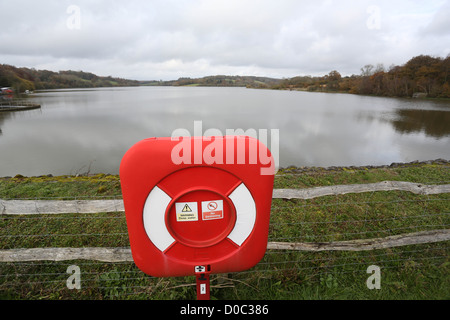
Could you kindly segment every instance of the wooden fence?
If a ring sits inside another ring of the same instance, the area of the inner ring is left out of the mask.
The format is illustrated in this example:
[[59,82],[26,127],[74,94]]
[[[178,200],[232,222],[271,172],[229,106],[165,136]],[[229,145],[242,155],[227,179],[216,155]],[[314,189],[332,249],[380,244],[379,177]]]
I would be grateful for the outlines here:
[[[446,241],[450,240],[450,229],[439,229],[391,236],[383,238],[352,240],[348,241],[315,243],[283,242],[268,242],[268,250],[287,250],[316,252],[321,251],[363,251]],[[0,215],[24,215],[78,213],[123,212],[124,208],[122,199],[104,200],[0,200]],[[48,261],[81,260],[93,260],[107,262],[120,262],[133,261],[130,248],[96,248],[40,248],[0,250],[0,262]],[[273,199],[312,199],[325,196],[382,191],[406,191],[422,195],[450,193],[450,184],[438,185],[427,185],[407,182],[391,181],[380,182],[380,183],[349,185],[342,185],[304,189],[276,189],[273,193]]]

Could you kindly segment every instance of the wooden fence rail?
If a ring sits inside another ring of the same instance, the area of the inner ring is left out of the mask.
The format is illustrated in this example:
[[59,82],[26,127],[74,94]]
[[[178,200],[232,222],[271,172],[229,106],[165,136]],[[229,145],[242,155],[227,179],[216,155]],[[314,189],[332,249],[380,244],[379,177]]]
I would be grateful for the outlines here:
[[273,198],[292,199],[310,199],[332,195],[340,195],[352,193],[359,193],[383,191],[405,191],[421,195],[428,195],[435,194],[450,193],[450,184],[436,185],[427,185],[416,183],[397,181],[384,181],[384,182],[365,184],[343,185],[320,187],[304,189],[282,189],[274,190],[273,194]]
[[[120,212],[124,211],[123,199],[103,200],[4,200],[0,199],[0,215],[62,214],[67,213],[88,213],[111,212]],[[395,181],[385,181],[385,182],[366,184],[342,185],[301,189],[275,189],[273,192],[273,199],[310,199],[332,195],[340,195],[352,193],[358,193],[382,191],[406,191],[423,195],[450,193],[450,184],[440,185],[425,185],[416,183]]]
[[[437,230],[413,233],[382,238],[373,239],[323,243],[291,243],[269,242],[267,248],[269,250],[283,250],[312,252],[329,251],[364,251],[391,248],[410,245],[433,243],[450,240],[450,229],[444,230]],[[80,260],[94,260],[104,262],[133,262],[130,248],[126,247],[120,248],[92,247],[90,248],[44,248],[14,249],[0,250],[0,262],[18,262],[41,261],[57,261]]]

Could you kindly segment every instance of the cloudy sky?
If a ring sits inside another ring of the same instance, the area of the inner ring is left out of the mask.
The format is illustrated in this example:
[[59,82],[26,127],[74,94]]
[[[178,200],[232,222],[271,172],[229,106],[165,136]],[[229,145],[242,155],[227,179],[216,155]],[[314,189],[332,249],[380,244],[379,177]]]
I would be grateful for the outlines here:
[[82,70],[105,76],[109,75],[138,80],[170,80],[182,77],[199,77],[218,74],[267,76],[280,78],[301,75],[324,75],[335,69],[344,75],[359,74],[360,68],[367,64],[402,65],[412,57],[422,54],[446,57],[450,52],[450,0],[222,0],[96,0],[41,0],[0,0],[0,63],[31,68],[53,70]]

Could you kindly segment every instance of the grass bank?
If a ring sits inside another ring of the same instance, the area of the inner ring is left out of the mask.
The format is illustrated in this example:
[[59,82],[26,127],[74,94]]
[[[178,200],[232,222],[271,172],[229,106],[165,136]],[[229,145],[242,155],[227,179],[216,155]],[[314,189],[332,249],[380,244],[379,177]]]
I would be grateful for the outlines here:
[[[212,299],[450,299],[449,258],[449,242],[434,243],[360,252],[300,252],[268,250],[262,261],[253,269],[245,272],[212,276]],[[418,195],[400,191],[389,191],[324,197],[310,200],[289,200],[273,199],[269,241],[296,242],[329,242],[386,237],[400,234],[449,228],[450,220],[450,194],[432,195]],[[163,279],[145,276],[131,263],[106,263],[90,261],[66,261],[58,262],[0,263],[0,299],[195,299],[195,280],[191,277]],[[0,216],[0,249],[55,247],[129,247],[125,216],[121,211],[108,213],[25,216]],[[287,168],[280,170],[275,179],[275,188],[306,188],[347,184],[374,183],[384,181],[404,181],[422,184],[450,184],[450,163],[440,160],[423,163],[397,164],[379,167],[316,168]],[[0,178],[0,199],[88,199],[121,198],[120,181],[117,175],[98,174],[90,176],[54,176]],[[81,270],[81,290],[69,290],[65,284],[69,276],[66,272],[69,265],[78,265]],[[381,271],[381,290],[371,290],[367,288],[368,268],[372,265],[379,266]]]

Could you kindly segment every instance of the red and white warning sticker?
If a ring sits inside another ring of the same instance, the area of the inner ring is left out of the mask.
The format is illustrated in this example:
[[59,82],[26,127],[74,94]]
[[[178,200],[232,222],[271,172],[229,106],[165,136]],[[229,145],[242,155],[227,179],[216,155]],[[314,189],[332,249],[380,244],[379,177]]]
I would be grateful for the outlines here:
[[202,219],[205,220],[211,220],[222,219],[224,218],[223,211],[223,200],[216,200],[212,201],[203,201],[202,204]]

